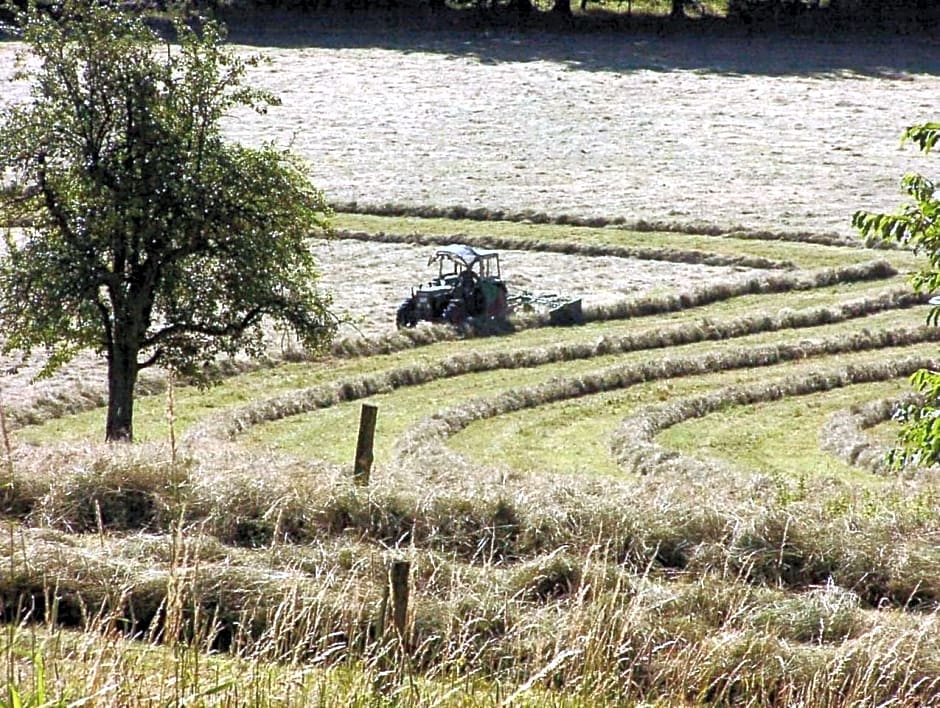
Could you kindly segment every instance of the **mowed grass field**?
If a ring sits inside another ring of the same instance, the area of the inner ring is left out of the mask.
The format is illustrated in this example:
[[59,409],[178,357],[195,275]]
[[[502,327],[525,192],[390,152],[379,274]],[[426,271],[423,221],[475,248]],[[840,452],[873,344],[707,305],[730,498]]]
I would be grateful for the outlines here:
[[[391,240],[421,260],[446,233],[483,246],[498,237],[521,252],[561,251],[576,259],[586,244],[606,250],[649,248],[641,259],[622,257],[624,269],[659,260],[683,266],[732,256],[766,260],[761,270],[737,270],[684,288],[682,280],[585,308],[585,325],[553,328],[540,313],[517,313],[507,333],[485,337],[434,326],[348,338],[320,356],[295,351],[225,368],[221,384],[206,390],[154,379],[138,401],[134,446],[102,446],[103,411],[92,397],[69,407],[42,398],[4,399],[4,552],[0,582],[5,705],[136,704],[249,705],[931,705],[940,699],[938,484],[932,470],[889,470],[881,463],[892,436],[891,403],[910,393],[907,378],[917,368],[937,365],[937,329],[924,326],[928,309],[906,283],[914,256],[855,244],[688,234],[643,234],[612,228],[385,218],[338,214],[338,237],[372,245],[378,261]],[[378,406],[374,466],[368,487],[351,481],[361,404]],[[409,563],[409,597],[403,626],[394,624],[388,569],[402,561]]]
[[[237,52],[269,56],[250,76],[284,100],[267,114],[231,116],[226,135],[250,143],[275,139],[311,163],[315,180],[338,205],[334,235],[312,244],[344,326],[328,352],[312,353],[274,336],[266,359],[218,361],[219,384],[204,390],[150,371],[139,383],[134,446],[103,445],[105,387],[101,359],[85,351],[51,381],[31,381],[38,362],[0,357],[0,706],[916,706],[940,705],[940,495],[935,470],[892,470],[883,463],[897,429],[891,412],[910,395],[909,374],[938,365],[938,329],[925,326],[928,308],[907,282],[919,262],[911,253],[858,244],[849,223],[855,208],[893,209],[902,172],[931,169],[896,141],[905,124],[930,119],[940,66],[930,38],[739,37],[482,33],[347,28],[260,14],[231,34]],[[500,250],[509,292],[582,298],[586,322],[576,327],[552,327],[544,311],[519,309],[496,335],[428,326],[396,332],[394,311],[411,286],[429,277],[424,266],[435,245],[458,241]],[[362,404],[378,408],[373,470],[367,486],[351,479]],[[27,97],[26,84],[14,82],[16,42],[0,45],[1,104]]]

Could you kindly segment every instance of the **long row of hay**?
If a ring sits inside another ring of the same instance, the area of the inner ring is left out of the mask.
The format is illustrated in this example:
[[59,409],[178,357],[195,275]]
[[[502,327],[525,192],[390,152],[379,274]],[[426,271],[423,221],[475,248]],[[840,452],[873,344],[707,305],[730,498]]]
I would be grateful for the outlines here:
[[564,214],[554,215],[528,210],[518,212],[480,207],[414,207],[387,203],[383,205],[361,205],[355,202],[335,203],[333,208],[335,212],[364,214],[376,216],[430,218],[482,221],[502,221],[522,223],[547,224],[594,228],[615,228],[644,233],[657,232],[724,237],[742,239],[783,241],[841,247],[858,248],[863,245],[861,241],[847,238],[835,233],[824,233],[795,231],[787,232],[747,229],[740,227],[723,228],[707,223],[683,223],[642,220],[628,220],[623,217],[582,217]]
[[569,241],[504,237],[490,235],[469,237],[464,234],[442,235],[416,234],[395,234],[383,232],[357,232],[346,230],[339,230],[334,233],[335,238],[372,242],[439,246],[471,242],[475,245],[484,248],[507,250],[511,249],[593,257],[601,256],[670,262],[686,264],[764,269],[792,269],[796,266],[790,261],[776,261],[762,257],[720,254],[701,250],[686,250],[674,248],[656,248],[620,246],[609,244],[597,244]]
[[885,291],[873,296],[849,300],[834,306],[782,311],[699,323],[670,325],[640,333],[601,338],[593,342],[567,342],[543,347],[498,351],[461,353],[437,361],[396,368],[369,376],[289,392],[261,400],[208,417],[188,435],[188,440],[215,438],[230,439],[252,426],[391,391],[401,387],[425,384],[440,379],[502,369],[526,368],[568,361],[710,341],[720,341],[762,333],[837,323],[916,304],[920,299],[904,287]]
[[[6,396],[3,401],[11,430],[33,425],[40,425],[50,420],[103,407],[107,404],[107,386],[103,369],[101,375],[84,378],[72,376],[68,382],[49,387],[39,394],[29,397],[25,403]],[[220,359],[204,369],[204,373],[214,380],[223,379],[270,368],[282,364],[283,360],[269,356],[249,359]],[[154,369],[142,371],[135,387],[135,395],[142,397],[161,394],[166,391],[167,382],[165,373]],[[0,394],[4,390],[0,380]]]
[[[739,296],[774,294],[795,291],[803,291],[843,284],[885,279],[898,275],[896,270],[888,261],[876,260],[868,262],[835,268],[825,268],[808,271],[773,272],[739,279],[707,284],[685,292],[629,298],[621,301],[583,310],[586,322],[599,322],[670,313],[732,299]],[[517,318],[516,326],[532,326],[532,321],[543,327],[550,323],[548,314]]]
[[[883,260],[865,264],[800,273],[777,274],[736,283],[717,283],[687,292],[668,295],[655,295],[629,299],[596,310],[588,308],[584,312],[586,321],[605,321],[661,314],[702,306],[744,295],[782,292],[826,287],[840,283],[850,283],[891,278],[897,272]],[[508,327],[461,331],[449,326],[433,326],[402,330],[388,335],[372,338],[351,337],[335,342],[329,351],[332,356],[347,358],[391,353],[472,336],[491,334],[505,334],[523,329],[551,325],[546,316],[520,316],[511,322]],[[59,390],[51,390],[48,395],[32,398],[27,406],[18,406],[15,401],[5,401],[10,425],[14,428],[40,423],[53,418],[81,412],[102,406],[106,402],[104,387],[80,384],[69,387],[67,394]],[[269,357],[249,360],[221,360],[215,364],[215,375],[222,378],[276,366],[281,360]],[[919,303],[922,299],[908,289],[898,288],[879,295],[875,299],[889,298],[884,304],[859,302],[860,313],[872,313],[893,307],[904,307]],[[166,389],[164,376],[147,375],[141,377],[138,388],[139,395],[158,394]],[[316,355],[294,353],[286,358],[292,360],[316,360]],[[833,313],[834,321],[839,321],[838,307]]]

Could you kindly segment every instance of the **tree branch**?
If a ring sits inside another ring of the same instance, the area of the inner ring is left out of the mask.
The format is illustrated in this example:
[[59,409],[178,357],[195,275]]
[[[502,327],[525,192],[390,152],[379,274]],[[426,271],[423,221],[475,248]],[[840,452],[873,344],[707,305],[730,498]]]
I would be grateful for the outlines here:
[[41,149],[37,156],[39,189],[42,195],[46,207],[63,233],[70,242],[75,243],[77,239],[69,221],[68,216],[61,204],[55,191],[47,180],[46,163],[46,151]]
[[243,332],[267,312],[267,306],[258,306],[251,309],[239,320],[220,327],[201,323],[180,323],[169,326],[142,341],[142,348],[157,346],[177,336],[187,334],[199,334],[211,337],[225,337],[239,334]]
[[164,351],[162,348],[158,348],[149,358],[142,362],[138,362],[137,366],[139,371],[140,370],[151,367],[158,363],[161,358],[163,357]]

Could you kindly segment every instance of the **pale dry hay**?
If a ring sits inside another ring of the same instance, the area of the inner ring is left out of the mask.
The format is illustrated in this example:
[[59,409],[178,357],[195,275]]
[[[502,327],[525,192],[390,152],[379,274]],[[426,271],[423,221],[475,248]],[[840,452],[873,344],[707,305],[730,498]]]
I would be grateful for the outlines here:
[[[880,474],[887,472],[889,468],[887,457],[889,449],[871,437],[866,431],[877,424],[891,419],[897,410],[910,405],[923,404],[923,396],[912,392],[907,394],[873,401],[843,409],[829,416],[819,433],[820,444],[821,448],[840,458],[847,464]],[[909,477],[918,471],[913,466],[905,467],[904,474]]]
[[305,17],[304,30],[266,33],[263,19],[235,37],[258,44],[274,61],[251,76],[282,97],[284,103],[266,116],[244,115],[230,124],[231,135],[250,142],[274,139],[291,146],[313,164],[315,177],[331,200],[467,206],[682,222],[700,221],[773,230],[830,231],[852,236],[851,215],[858,208],[885,210],[897,205],[899,176],[913,169],[927,169],[913,149],[898,151],[899,135],[909,123],[935,119],[936,105],[928,98],[940,92],[940,53],[931,39],[911,38],[833,40],[781,36],[762,38],[557,34],[530,35],[496,31],[462,34],[353,30],[316,31],[314,19]]

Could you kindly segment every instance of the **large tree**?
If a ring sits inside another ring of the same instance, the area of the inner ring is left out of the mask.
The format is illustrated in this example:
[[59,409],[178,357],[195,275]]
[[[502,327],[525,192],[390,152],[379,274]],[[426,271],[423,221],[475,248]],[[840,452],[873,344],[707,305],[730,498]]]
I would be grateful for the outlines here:
[[[926,258],[926,266],[912,277],[913,288],[918,292],[926,294],[940,293],[940,184],[919,174],[908,174],[902,180],[903,191],[910,197],[907,203],[895,214],[878,214],[861,211],[855,214],[853,223],[867,239],[873,237],[903,245]],[[899,413],[904,424],[899,441],[901,445],[892,455],[898,465],[908,464],[931,465],[940,463],[940,372],[921,370],[912,377],[913,384],[923,396],[923,404],[911,406]],[[940,140],[940,123],[929,123],[908,128],[903,135],[903,141],[916,143],[924,154],[930,153]],[[927,321],[935,326],[940,324],[940,304],[933,300]]]
[[134,389],[140,370],[156,365],[187,375],[197,375],[216,355],[261,351],[266,322],[294,331],[306,346],[321,346],[335,330],[328,297],[319,292],[309,237],[328,224],[329,208],[300,163],[275,147],[248,148],[224,140],[220,127],[221,118],[237,107],[263,111],[276,99],[244,84],[246,68],[258,60],[241,59],[223,44],[223,28],[207,21],[196,31],[178,22],[173,43],[157,34],[144,20],[92,0],[66,0],[51,13],[30,8],[17,14],[11,29],[28,49],[22,77],[31,82],[32,100],[5,108],[0,115],[0,175],[6,182],[0,201],[0,217],[27,227],[6,234],[6,251],[0,258],[0,329],[6,351],[46,349],[49,373],[81,349],[92,348],[106,356],[108,373],[107,440],[132,439]]

